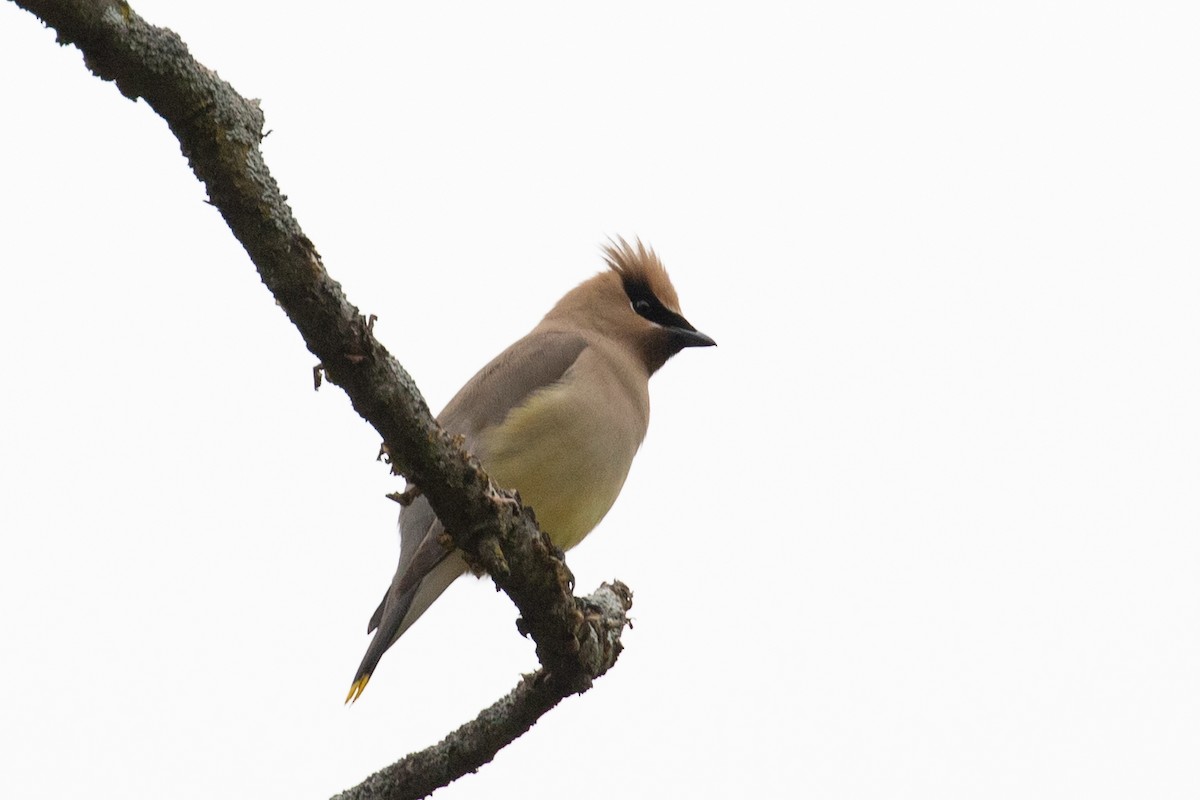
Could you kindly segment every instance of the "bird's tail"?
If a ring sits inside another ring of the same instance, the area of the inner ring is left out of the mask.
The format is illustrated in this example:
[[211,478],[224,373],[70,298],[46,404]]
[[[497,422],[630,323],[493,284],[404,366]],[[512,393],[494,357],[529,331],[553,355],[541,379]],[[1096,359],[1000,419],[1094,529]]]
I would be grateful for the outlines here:
[[393,598],[391,589],[371,619],[368,632],[374,631],[374,636],[362,660],[345,700],[346,704],[353,703],[361,696],[382,656],[446,589],[454,580],[466,571],[466,565],[457,551],[448,554],[427,573],[417,586],[407,591],[399,597]]

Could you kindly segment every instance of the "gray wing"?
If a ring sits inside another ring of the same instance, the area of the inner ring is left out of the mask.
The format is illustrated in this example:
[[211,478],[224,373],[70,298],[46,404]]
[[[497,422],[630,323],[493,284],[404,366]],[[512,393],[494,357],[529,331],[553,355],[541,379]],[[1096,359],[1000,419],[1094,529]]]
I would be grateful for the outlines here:
[[[480,458],[480,433],[502,422],[512,408],[520,405],[528,395],[561,379],[588,344],[581,335],[562,331],[534,330],[483,367],[452,399],[437,419],[448,432],[465,436],[467,448]],[[368,633],[375,633],[361,664],[351,690],[351,700],[359,695],[384,652],[415,622],[441,593],[467,569],[459,553],[446,551],[438,540],[443,529],[426,499],[420,496],[400,512],[401,551],[397,570],[388,591],[369,621]]]
[[587,340],[579,334],[565,331],[536,329],[503,352],[473,376],[451,400],[437,419],[447,431],[466,437],[468,449],[477,456],[478,436],[482,431],[500,424],[512,409],[522,404],[528,395],[560,380],[587,346]]

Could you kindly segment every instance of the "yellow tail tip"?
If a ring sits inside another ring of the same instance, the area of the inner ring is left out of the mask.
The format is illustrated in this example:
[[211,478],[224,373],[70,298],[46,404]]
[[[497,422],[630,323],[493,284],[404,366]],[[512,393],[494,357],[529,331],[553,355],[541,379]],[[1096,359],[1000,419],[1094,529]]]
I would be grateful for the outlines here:
[[345,704],[350,704],[356,701],[362,694],[370,679],[371,675],[369,673],[363,675],[354,681],[345,700]]

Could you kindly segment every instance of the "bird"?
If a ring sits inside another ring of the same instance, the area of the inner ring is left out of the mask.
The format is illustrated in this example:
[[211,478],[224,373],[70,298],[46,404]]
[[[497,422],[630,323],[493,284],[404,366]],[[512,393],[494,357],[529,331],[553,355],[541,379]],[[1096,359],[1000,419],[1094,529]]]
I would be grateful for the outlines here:
[[[458,436],[497,485],[516,490],[552,543],[565,551],[580,543],[608,512],[623,487],[633,459],[646,434],[650,416],[648,378],[684,348],[713,346],[717,342],[697,329],[682,315],[677,294],[658,255],[636,238],[633,244],[618,236],[601,247],[606,268],[567,292],[532,330],[495,357],[461,388],[436,419],[447,432]],[[468,567],[460,553],[441,545],[442,526],[427,500],[418,494],[400,513],[400,557],[394,578],[368,625],[368,634],[374,633],[345,700],[349,704],[359,699],[382,656]]]

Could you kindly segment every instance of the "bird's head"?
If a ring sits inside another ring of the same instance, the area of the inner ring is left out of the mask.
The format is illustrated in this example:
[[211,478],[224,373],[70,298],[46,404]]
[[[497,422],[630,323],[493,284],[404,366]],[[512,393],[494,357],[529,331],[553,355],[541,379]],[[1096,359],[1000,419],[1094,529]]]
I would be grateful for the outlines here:
[[632,244],[619,237],[603,247],[603,255],[609,269],[586,281],[566,295],[547,318],[559,316],[597,331],[630,347],[640,356],[649,374],[653,374],[671,357],[686,347],[714,346],[717,342],[697,329],[682,315],[677,294],[658,256],[638,239]]

